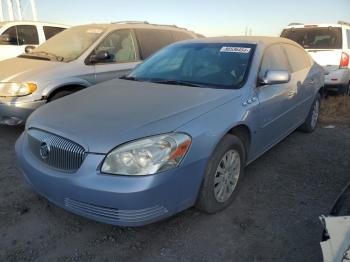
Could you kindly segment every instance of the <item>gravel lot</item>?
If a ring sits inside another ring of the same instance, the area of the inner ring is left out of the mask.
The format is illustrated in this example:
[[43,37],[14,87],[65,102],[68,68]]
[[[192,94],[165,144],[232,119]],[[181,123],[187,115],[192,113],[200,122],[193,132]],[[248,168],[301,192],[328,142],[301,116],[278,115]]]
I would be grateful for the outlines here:
[[190,209],[164,221],[140,228],[119,228],[91,221],[69,213],[53,205],[33,192],[26,184],[15,166],[13,145],[22,130],[17,128],[0,127],[0,261],[173,261],[321,261],[322,257],[319,245],[322,229],[318,219],[319,215],[327,213],[337,195],[350,178],[350,128],[340,127],[333,129],[318,128],[314,134],[294,133],[247,168],[246,178],[238,198],[226,211],[213,215],[202,214],[194,209]]

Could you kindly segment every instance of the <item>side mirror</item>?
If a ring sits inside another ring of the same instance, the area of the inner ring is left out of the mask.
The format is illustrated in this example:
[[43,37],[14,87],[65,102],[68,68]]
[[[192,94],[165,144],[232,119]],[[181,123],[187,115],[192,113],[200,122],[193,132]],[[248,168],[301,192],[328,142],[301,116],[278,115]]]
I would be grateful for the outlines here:
[[111,54],[106,51],[99,51],[95,54],[91,55],[90,59],[90,63],[94,64],[107,61],[107,60],[111,59]]
[[264,77],[260,80],[260,84],[265,85],[270,85],[287,83],[290,81],[290,77],[291,77],[289,72],[285,70],[267,70]]
[[27,54],[32,52],[35,48],[35,46],[29,46],[31,45],[25,47],[25,53],[27,53]]

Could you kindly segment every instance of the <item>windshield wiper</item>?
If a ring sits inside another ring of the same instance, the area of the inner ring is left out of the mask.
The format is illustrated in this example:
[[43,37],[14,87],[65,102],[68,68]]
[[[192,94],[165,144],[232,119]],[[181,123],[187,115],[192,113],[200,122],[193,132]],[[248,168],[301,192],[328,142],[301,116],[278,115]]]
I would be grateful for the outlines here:
[[28,54],[31,55],[35,55],[33,56],[37,55],[44,54],[42,55],[53,57],[58,61],[60,61],[60,62],[64,60],[65,59],[61,56],[58,56],[58,55],[48,52],[41,51],[39,52],[32,52]]
[[151,81],[151,82],[163,84],[175,85],[179,85],[195,87],[201,87],[201,85],[190,82],[178,80],[154,80],[156,81]]

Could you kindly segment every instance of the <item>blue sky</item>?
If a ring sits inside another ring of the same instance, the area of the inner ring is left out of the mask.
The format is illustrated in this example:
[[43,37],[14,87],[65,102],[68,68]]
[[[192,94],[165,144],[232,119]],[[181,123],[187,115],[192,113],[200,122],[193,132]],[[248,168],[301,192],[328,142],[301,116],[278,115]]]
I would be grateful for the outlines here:
[[[350,21],[350,0],[243,0],[176,0],[172,1],[160,0],[132,0],[128,1],[114,0],[36,0],[40,20],[64,23],[73,25],[80,24],[129,20],[146,20],[153,23],[172,24],[191,29],[209,36],[220,35],[230,35],[245,34],[245,26],[250,27],[254,35],[278,35],[282,28],[291,22],[319,23],[324,22],[333,23],[339,20]],[[26,8],[26,14],[29,13],[29,8]],[[26,0],[22,0],[25,6]]]

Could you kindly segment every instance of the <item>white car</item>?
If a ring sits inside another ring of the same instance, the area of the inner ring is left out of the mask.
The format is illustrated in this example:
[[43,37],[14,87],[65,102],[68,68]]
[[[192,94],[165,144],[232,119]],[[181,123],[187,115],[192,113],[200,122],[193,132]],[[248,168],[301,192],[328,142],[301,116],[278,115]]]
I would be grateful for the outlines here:
[[291,24],[282,31],[281,36],[282,37],[288,38],[298,43],[306,49],[314,60],[325,69],[325,82],[326,90],[334,92],[339,95],[350,95],[350,69],[349,65],[350,49],[350,23],[339,22],[336,24],[299,24],[295,23]]
[[348,185],[344,188],[342,192],[338,197],[329,215],[327,216],[321,216],[320,218],[324,228],[322,239],[321,246],[323,257],[324,262],[333,262],[337,261],[342,262],[350,262],[350,182]]
[[25,52],[25,48],[28,46],[33,46],[35,47],[41,44],[53,36],[69,27],[65,25],[39,22],[10,21],[12,22],[0,22],[0,61],[10,58],[15,57]]

